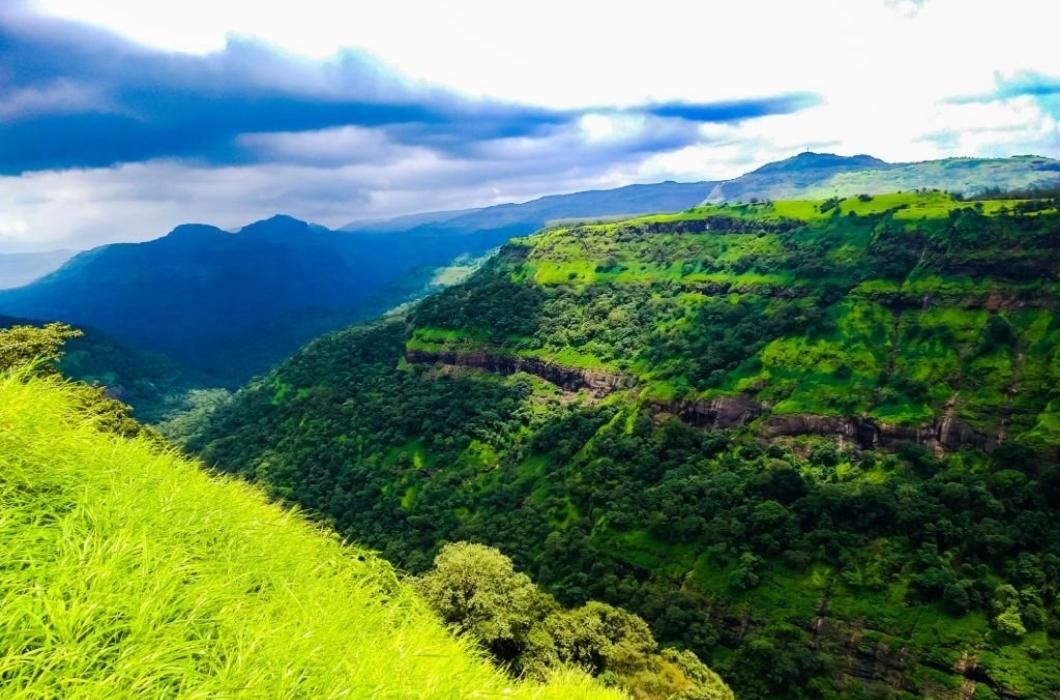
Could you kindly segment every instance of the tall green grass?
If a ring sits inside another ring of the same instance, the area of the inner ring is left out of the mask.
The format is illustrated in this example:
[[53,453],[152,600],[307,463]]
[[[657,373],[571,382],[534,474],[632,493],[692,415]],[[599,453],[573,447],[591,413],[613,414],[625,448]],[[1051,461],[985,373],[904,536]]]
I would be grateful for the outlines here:
[[100,432],[79,409],[69,390],[57,381],[0,374],[0,697],[51,698],[191,697],[408,698],[619,698],[576,672],[560,674],[545,686],[516,683],[476,654],[470,643],[448,633],[384,562],[309,524],[302,516],[269,503],[252,486],[213,476],[176,454],[162,454],[147,442],[122,439]]

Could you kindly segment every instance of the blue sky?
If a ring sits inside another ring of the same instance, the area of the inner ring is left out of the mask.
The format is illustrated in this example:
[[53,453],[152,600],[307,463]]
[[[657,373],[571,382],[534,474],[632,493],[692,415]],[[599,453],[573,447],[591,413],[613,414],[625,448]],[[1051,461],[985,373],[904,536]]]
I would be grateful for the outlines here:
[[232,227],[281,211],[330,225],[367,217],[523,200],[544,194],[670,179],[690,181],[726,178],[805,149],[871,154],[890,160],[915,160],[955,155],[1060,154],[1060,53],[1054,44],[1060,13],[1057,3],[1014,0],[1004,5],[973,0],[844,0],[622,3],[541,1],[531,5],[473,1],[368,3],[129,0],[9,0],[0,5],[0,250],[32,250],[151,238],[188,219]]

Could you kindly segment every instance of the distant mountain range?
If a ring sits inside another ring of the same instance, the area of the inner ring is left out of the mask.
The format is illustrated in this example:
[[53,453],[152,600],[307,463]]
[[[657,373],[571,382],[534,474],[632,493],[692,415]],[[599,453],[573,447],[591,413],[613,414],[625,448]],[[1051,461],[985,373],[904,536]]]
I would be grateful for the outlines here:
[[1038,156],[1020,156],[990,159],[974,158],[956,158],[910,163],[889,163],[868,155],[843,156],[806,152],[785,160],[768,164],[735,179],[715,183],[704,202],[747,201],[754,199],[811,199],[862,194],[878,194],[927,188],[969,195],[992,189],[1004,191],[1053,187],[1060,185],[1060,161]]
[[[513,237],[529,234],[552,222],[684,210],[701,202],[818,197],[933,187],[967,193],[993,188],[1009,189],[1053,186],[1060,182],[1060,161],[1028,156],[1003,159],[953,159],[893,165],[873,157],[804,153],[723,182],[658,183],[543,197],[529,202],[446,212],[428,212],[379,221],[353,221],[337,232],[283,215],[260,221],[233,233],[203,224],[180,225],[164,237],[143,243],[107,245],[76,255],[58,269],[23,287],[0,291],[0,313],[41,320],[60,320],[101,330],[122,342],[167,354],[187,374],[206,378],[207,383],[233,387],[270,366],[316,335],[377,314],[426,290],[437,270],[461,256],[478,257]],[[59,253],[24,258],[16,276],[29,280],[60,264]]]
[[704,197],[713,183],[680,184],[670,182],[542,198],[525,204],[509,204],[477,210],[421,215],[358,225],[353,230],[335,231],[283,215],[260,221],[233,233],[203,224],[181,225],[162,238],[146,242],[106,245],[77,255],[56,271],[24,287],[0,292],[0,312],[19,317],[62,321],[101,330],[125,342],[167,354],[184,370],[213,384],[235,386],[278,361],[314,336],[378,313],[427,289],[435,271],[462,256],[479,256],[514,236],[527,234],[556,218],[606,216],[689,208]]
[[355,234],[332,231],[285,216],[276,216],[231,233],[212,226],[193,224],[179,226],[164,237],[143,243],[107,245],[79,254],[56,271],[25,287],[0,292],[0,310],[15,317],[65,321],[74,325],[95,327],[122,341],[168,354],[184,369],[211,378],[211,383],[233,385],[265,368],[316,335],[380,310],[389,300],[384,290],[416,267],[440,265],[461,253],[481,253],[504,241],[503,233],[469,235],[458,241],[428,234],[400,237],[381,234]]
[[716,183],[712,182],[679,183],[668,181],[654,184],[640,184],[605,190],[595,190],[547,196],[523,203],[509,203],[475,209],[422,213],[378,221],[354,221],[341,228],[348,231],[399,231],[431,229],[465,232],[503,227],[524,232],[532,232],[553,221],[569,218],[600,217],[682,210],[697,204]]

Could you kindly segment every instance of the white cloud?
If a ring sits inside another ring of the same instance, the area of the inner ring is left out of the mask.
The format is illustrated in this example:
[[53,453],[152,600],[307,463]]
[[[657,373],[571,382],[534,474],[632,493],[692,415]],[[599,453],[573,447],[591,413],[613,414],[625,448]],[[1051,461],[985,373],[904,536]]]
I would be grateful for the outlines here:
[[144,43],[169,49],[204,53],[221,49],[230,34],[256,37],[308,57],[325,58],[341,47],[362,47],[405,74],[473,94],[558,107],[635,104],[647,100],[718,100],[803,89],[827,93],[936,96],[988,90],[996,72],[1007,73],[1030,67],[1060,69],[1055,41],[1060,5],[1039,0],[1010,0],[1002,7],[988,0],[932,0],[916,3],[875,0],[742,0],[738,2],[701,2],[694,0],[659,0],[651,4],[598,0],[542,0],[522,7],[490,0],[391,0],[385,3],[336,3],[329,0],[303,0],[297,3],[263,3],[252,0],[187,0],[144,3],[140,0],[38,0],[35,5],[46,12],[104,26]]
[[[0,179],[0,246],[42,248],[150,237],[190,218],[231,227],[280,210],[333,225],[355,218],[437,208],[456,208],[577,189],[668,179],[692,180],[728,177],[807,148],[874,155],[890,160],[917,160],[953,155],[995,155],[1030,151],[1059,156],[1058,116],[1032,97],[955,104],[953,97],[990,94],[1002,80],[1028,72],[1060,77],[1056,38],[1060,4],[1035,0],[1010,0],[1004,6],[984,0],[837,0],[712,2],[661,0],[652,3],[546,0],[521,6],[484,0],[357,2],[318,0],[282,3],[223,0],[142,1],[138,0],[35,0],[37,10],[101,26],[153,47],[204,54],[219,50],[232,35],[257,38],[309,59],[330,58],[341,48],[361,48],[410,79],[468,94],[560,109],[593,109],[573,125],[536,135],[481,141],[460,158],[428,146],[397,146],[375,129],[346,127],[310,132],[242,135],[239,143],[267,160],[272,154],[288,164],[204,168],[188,162],[158,161],[101,169],[33,173]],[[812,109],[744,121],[686,126],[696,137],[666,133],[684,126],[622,111],[622,107],[660,101],[707,102],[793,93],[818,93],[824,101]],[[3,106],[82,104],[96,97],[68,84],[44,92],[7,95]],[[611,146],[648,139],[656,145],[644,152]]]

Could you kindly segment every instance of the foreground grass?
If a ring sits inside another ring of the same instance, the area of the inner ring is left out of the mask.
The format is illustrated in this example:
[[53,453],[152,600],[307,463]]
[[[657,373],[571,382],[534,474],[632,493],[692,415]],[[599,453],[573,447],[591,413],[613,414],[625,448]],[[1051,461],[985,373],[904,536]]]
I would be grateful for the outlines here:
[[544,686],[517,684],[472,651],[471,644],[451,636],[383,562],[308,524],[301,516],[270,504],[252,486],[207,475],[198,466],[172,454],[160,454],[148,444],[104,435],[76,407],[68,389],[53,381],[0,374],[0,697],[156,697],[535,698],[619,698],[578,673],[563,674]]

